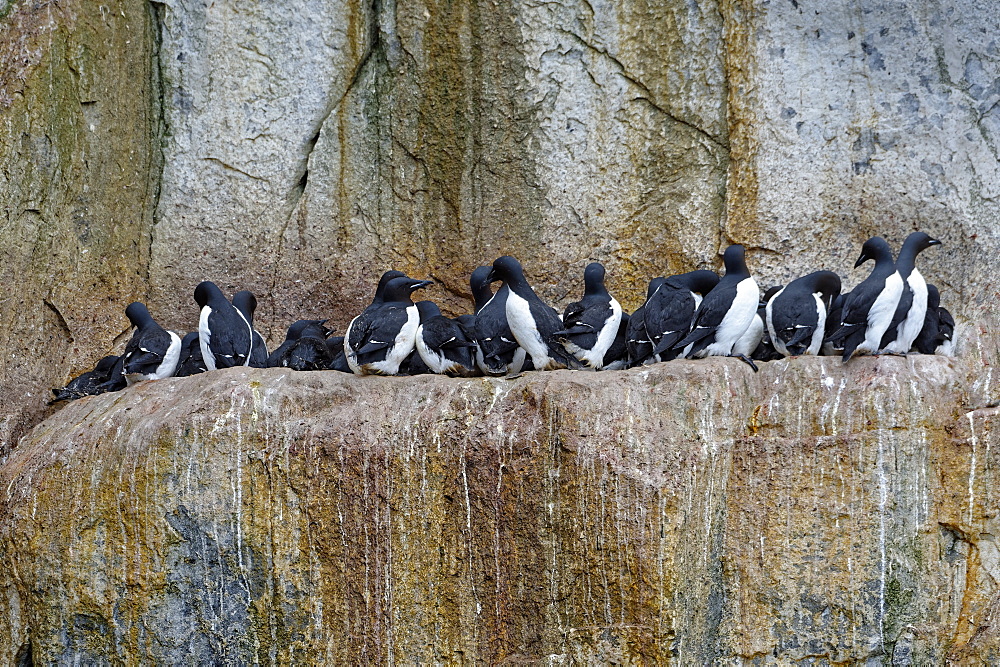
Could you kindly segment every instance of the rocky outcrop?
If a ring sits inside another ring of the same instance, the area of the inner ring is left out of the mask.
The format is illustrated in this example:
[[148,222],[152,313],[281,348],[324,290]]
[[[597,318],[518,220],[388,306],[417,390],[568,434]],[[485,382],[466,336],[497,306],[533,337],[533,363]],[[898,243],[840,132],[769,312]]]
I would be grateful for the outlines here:
[[[643,2],[305,2],[0,1],[0,276],[0,377],[0,660],[54,662],[125,656],[125,661],[344,662],[398,661],[711,662],[996,661],[997,564],[995,479],[996,344],[1000,101],[1000,18],[991,2],[878,3],[650,0]],[[163,325],[180,330],[194,326],[193,286],[203,279],[258,292],[260,329],[274,342],[291,320],[315,314],[342,328],[367,300],[376,274],[391,266],[440,281],[428,295],[453,312],[467,309],[466,275],[503,252],[519,255],[543,298],[561,306],[577,295],[586,261],[604,261],[612,290],[632,310],[651,275],[718,266],[722,247],[741,241],[762,287],[817,268],[838,270],[850,288],[863,272],[847,272],[864,238],[883,233],[895,244],[920,227],[946,243],[920,257],[922,268],[964,325],[961,357],[768,363],[759,375],[725,359],[595,375],[560,372],[509,380],[387,379],[237,370],[152,383],[67,406],[14,444],[47,414],[48,390],[88,367],[124,337],[124,304],[143,298]]]
[[237,369],[140,384],[125,391],[77,401],[33,430],[0,471],[0,603],[9,622],[0,624],[0,661],[10,662],[19,650],[39,663],[89,661],[116,654],[125,661],[330,664],[400,662],[703,663],[741,659],[754,665],[812,660],[846,663],[941,664],[945,659],[995,662],[1000,654],[993,615],[1000,590],[996,556],[997,389],[992,374],[998,351],[991,346],[964,362],[942,357],[860,359],[845,366],[824,357],[765,363],[758,374],[734,359],[676,362],[628,371],[531,373],[516,379],[387,378]]
[[41,415],[48,390],[95,363],[127,327],[121,308],[135,297],[145,299],[162,323],[179,330],[194,327],[193,286],[213,278],[229,293],[246,286],[260,295],[259,327],[272,342],[299,316],[329,317],[340,328],[366,303],[374,277],[390,266],[440,281],[432,297],[453,313],[468,308],[467,276],[475,266],[508,252],[521,258],[543,297],[561,305],[578,295],[581,268],[592,258],[607,264],[610,286],[628,310],[637,306],[650,276],[700,267],[719,268],[719,251],[730,242],[743,242],[762,286],[820,268],[838,270],[849,287],[861,278],[848,270],[863,239],[881,232],[897,245],[913,228],[923,228],[946,243],[921,259],[928,276],[942,286],[946,306],[975,323],[995,315],[997,281],[986,268],[998,250],[1000,56],[995,40],[1000,21],[991,2],[880,4],[761,2],[755,0],[537,3],[341,1],[322,4],[291,0],[260,3],[119,0],[102,5],[66,0],[56,3],[8,2],[0,14],[0,100],[5,112],[0,154],[5,278],[19,286],[1,300],[5,419],[3,452]]
[[122,313],[126,304],[145,294],[149,280],[150,233],[158,188],[159,91],[154,64],[156,30],[149,4],[136,0],[111,0],[99,3],[70,1],[66,2],[0,2],[0,279],[5,287],[0,297],[0,377],[4,378],[0,390],[0,460],[26,428],[37,422],[51,396],[49,390],[93,365],[129,326]]

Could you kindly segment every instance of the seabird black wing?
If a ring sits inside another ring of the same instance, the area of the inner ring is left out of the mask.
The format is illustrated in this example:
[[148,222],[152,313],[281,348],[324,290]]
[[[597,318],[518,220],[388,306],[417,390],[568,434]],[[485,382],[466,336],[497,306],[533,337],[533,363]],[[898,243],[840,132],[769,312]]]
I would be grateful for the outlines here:
[[626,347],[629,366],[636,366],[645,362],[653,356],[653,345],[649,338],[645,327],[644,312],[644,306],[640,306],[632,315],[626,326]]
[[644,311],[645,328],[650,340],[654,344],[653,355],[661,355],[661,360],[668,360],[677,356],[669,351],[690,332],[696,309],[694,297],[686,286],[671,285],[668,279],[645,304]]
[[712,343],[717,328],[731,307],[737,295],[737,282],[730,282],[723,280],[703,299],[696,313],[691,332],[674,345],[674,349],[682,349],[690,344],[694,345],[690,354],[696,353]]

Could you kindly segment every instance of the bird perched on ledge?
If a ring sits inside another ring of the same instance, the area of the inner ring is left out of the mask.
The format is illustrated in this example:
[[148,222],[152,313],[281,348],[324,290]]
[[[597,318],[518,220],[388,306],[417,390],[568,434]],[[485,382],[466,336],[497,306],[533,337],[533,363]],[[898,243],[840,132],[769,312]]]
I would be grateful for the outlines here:
[[248,365],[253,351],[253,331],[251,325],[240,311],[230,303],[218,286],[208,280],[197,285],[194,294],[195,301],[201,308],[198,331],[203,360],[208,370]]
[[605,355],[613,344],[617,335],[622,316],[622,310],[618,301],[611,296],[604,284],[605,270],[601,263],[594,262],[587,266],[584,273],[585,290],[583,298],[578,302],[573,302],[568,305],[563,316],[563,328],[553,333],[552,337],[581,362],[586,369],[599,370],[603,368]]
[[419,312],[411,297],[413,291],[430,285],[433,281],[417,280],[405,276],[389,279],[379,302],[375,301],[349,324],[344,341],[345,356],[350,367],[355,374],[397,375],[401,364],[415,348],[416,331],[419,325]]
[[560,345],[553,341],[553,334],[563,328],[557,312],[540,300],[525,278],[520,263],[510,255],[495,259],[489,281],[502,280],[504,287],[508,288],[505,310],[506,318],[511,331],[518,343],[531,358],[534,368],[538,370],[549,370],[561,368],[580,368],[579,362]]
[[136,330],[122,355],[123,373],[128,384],[146,380],[162,379],[173,375],[179,361],[181,345],[181,338],[175,333],[164,329],[154,321],[146,306],[138,301],[127,306],[125,313]]
[[841,290],[841,281],[838,275],[829,271],[817,271],[791,281],[766,302],[766,323],[771,342],[777,352],[785,356],[795,356],[803,354],[819,355],[825,334],[827,314]]
[[835,345],[842,341],[842,358],[845,363],[854,355],[875,354],[881,349],[882,338],[890,325],[903,290],[903,281],[894,263],[891,250],[887,242],[882,237],[872,237],[865,242],[855,268],[870,260],[875,260],[875,266],[869,276],[849,293],[843,303],[840,328],[827,339]]
[[756,371],[757,367],[749,357],[741,353],[734,353],[733,347],[751,325],[757,313],[760,296],[759,288],[747,268],[743,245],[730,245],[724,253],[725,275],[713,289],[704,297],[697,311],[691,333],[674,345],[674,350],[693,345],[686,356],[690,358],[702,358],[708,356],[735,356],[743,360]]

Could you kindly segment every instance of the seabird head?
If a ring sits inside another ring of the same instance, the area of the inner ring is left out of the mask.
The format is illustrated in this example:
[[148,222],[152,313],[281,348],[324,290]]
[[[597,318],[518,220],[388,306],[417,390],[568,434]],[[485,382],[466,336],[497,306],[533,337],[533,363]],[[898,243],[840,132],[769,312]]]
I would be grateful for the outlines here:
[[820,293],[829,300],[835,299],[840,294],[842,287],[840,276],[834,272],[828,271],[818,271],[811,274],[812,282],[811,289]]
[[474,298],[475,310],[477,313],[492,298],[493,294],[490,288],[492,268],[491,266],[480,266],[475,269],[470,277],[470,287]]
[[724,254],[724,263],[726,275],[749,276],[750,274],[745,262],[745,250],[743,246],[739,244],[733,244],[728,247]]
[[604,266],[596,261],[587,265],[584,273],[585,287],[585,294],[608,294],[604,282],[606,273]]
[[382,274],[379,280],[374,297],[373,303],[380,302],[383,300],[385,291],[389,282],[396,278],[407,277],[405,273],[395,270],[389,270]]
[[257,306],[257,302],[253,293],[247,290],[242,290],[234,295],[232,301],[232,305],[244,315],[248,321],[252,323],[254,313]]
[[319,327],[323,332],[322,338],[328,336],[330,331],[323,326],[327,320],[299,320],[292,324],[288,329],[286,335],[286,340],[299,340],[308,329],[314,327]]
[[432,318],[441,315],[440,309],[435,302],[427,300],[416,302],[416,304],[421,324]]
[[324,326],[325,320],[306,320],[306,326],[302,328],[298,338],[317,338],[325,341],[327,336],[332,332]]
[[892,261],[892,253],[888,244],[884,238],[880,237],[872,237],[865,242],[860,255],[853,268],[859,267],[868,260],[873,260],[877,263],[887,260]]
[[194,293],[194,297],[197,304],[203,309],[208,304],[210,300],[219,298],[226,299],[220,288],[211,281],[204,281],[197,286]]
[[705,270],[697,270],[683,274],[689,290],[702,296],[706,295],[709,292],[719,283],[719,275],[713,271]]
[[414,290],[433,284],[433,281],[423,280],[417,280],[404,276],[391,279],[387,284],[384,293],[384,302],[411,302],[410,296]]
[[140,328],[154,322],[146,306],[140,302],[134,302],[125,308],[126,316],[134,327]]
[[766,305],[783,287],[783,285],[776,285],[767,289],[764,293],[761,303]]
[[923,232],[918,231],[910,234],[904,241],[902,248],[913,247],[915,250],[914,255],[923,250],[936,245],[941,245],[941,241],[933,238]]
[[519,283],[524,281],[523,269],[517,259],[511,256],[502,256],[494,261],[490,275],[490,281],[501,280],[506,283]]

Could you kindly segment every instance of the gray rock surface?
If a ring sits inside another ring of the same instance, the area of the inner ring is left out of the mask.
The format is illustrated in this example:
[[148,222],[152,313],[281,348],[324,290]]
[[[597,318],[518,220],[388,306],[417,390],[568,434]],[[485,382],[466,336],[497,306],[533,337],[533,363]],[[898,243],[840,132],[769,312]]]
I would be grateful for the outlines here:
[[274,344],[297,317],[328,317],[340,328],[368,302],[374,277],[390,266],[440,281],[429,294],[452,313],[468,309],[467,277],[475,266],[507,252],[520,256],[542,296],[561,306],[579,293],[579,272],[591,258],[607,264],[610,286],[627,308],[637,307],[650,276],[719,265],[719,251],[732,241],[747,244],[750,264],[765,287],[820,267],[840,271],[849,288],[865,273],[849,269],[864,238],[881,232],[895,244],[920,227],[946,243],[920,259],[926,275],[943,288],[945,305],[971,321],[984,322],[995,316],[996,280],[986,268],[997,251],[998,131],[1000,124],[1000,19],[992,3],[830,4],[815,9],[796,2],[682,2],[408,3],[216,3],[172,2],[90,6],[8,3],[2,25],[9,38],[0,58],[10,119],[3,155],[8,215],[5,270],[24,284],[3,307],[22,322],[5,326],[4,395],[10,397],[4,451],[42,414],[45,392],[101,358],[126,326],[120,308],[134,298],[145,298],[161,322],[180,331],[194,327],[193,286],[212,278],[228,293],[247,287],[260,296],[259,327]]
[[37,427],[0,469],[0,609],[0,662],[29,647],[35,663],[94,663],[114,654],[126,662],[315,664],[471,662],[746,664],[834,663],[993,664],[1000,658],[1000,636],[991,617],[1000,588],[997,547],[998,388],[990,372],[1000,355],[990,346],[960,362],[935,356],[867,358],[842,366],[837,360],[807,357],[764,364],[757,375],[736,359],[673,362],[631,371],[530,373],[518,379],[358,378],[334,372],[238,369],[144,383],[115,394],[79,400]]

